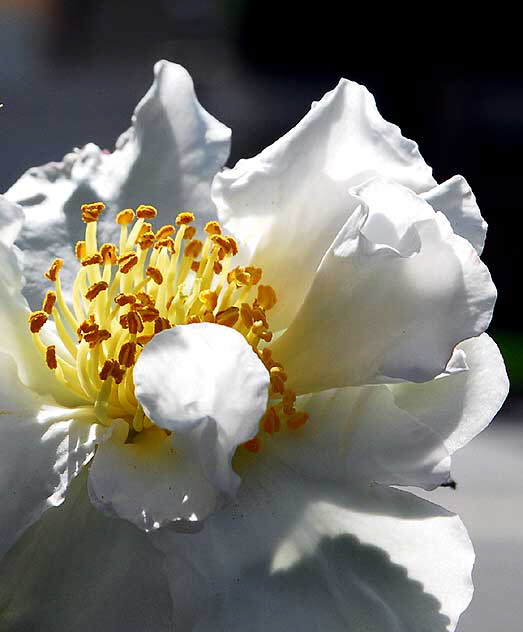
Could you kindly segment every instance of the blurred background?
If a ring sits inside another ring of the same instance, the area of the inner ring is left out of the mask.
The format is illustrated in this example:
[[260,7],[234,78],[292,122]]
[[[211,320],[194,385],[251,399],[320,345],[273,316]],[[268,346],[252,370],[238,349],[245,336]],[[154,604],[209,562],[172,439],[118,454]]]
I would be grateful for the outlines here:
[[415,139],[439,182],[459,172],[468,178],[490,229],[484,256],[500,293],[491,333],[502,349],[511,377],[512,395],[493,426],[454,459],[458,491],[440,490],[430,498],[460,513],[469,528],[478,553],[475,600],[459,626],[460,632],[520,631],[523,609],[520,596],[523,564],[522,498],[523,472],[523,399],[523,334],[516,299],[519,289],[519,237],[521,233],[521,155],[523,148],[523,81],[518,24],[506,11],[499,11],[500,18],[476,8],[473,16],[460,13],[458,6],[424,8],[392,5],[389,9],[325,1],[311,8],[304,4],[248,0],[150,0],[146,3],[129,0],[0,0],[0,122],[1,148],[0,192],[6,190],[28,167],[59,159],[72,148],[90,141],[111,149],[118,135],[129,126],[131,111],[152,81],[152,65],[159,57],[179,62],[191,72],[202,105],[234,131],[230,167],[241,157],[253,156],[288,130],[306,113],[312,102],[334,87],[341,75],[365,84],[374,95],[383,117],[399,125],[406,136]]

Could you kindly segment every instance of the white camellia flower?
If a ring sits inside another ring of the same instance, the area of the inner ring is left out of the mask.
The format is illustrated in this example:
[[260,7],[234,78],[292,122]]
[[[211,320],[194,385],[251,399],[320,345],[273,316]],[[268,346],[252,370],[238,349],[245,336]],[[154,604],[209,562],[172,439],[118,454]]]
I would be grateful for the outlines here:
[[153,86],[136,109],[132,128],[121,137],[113,154],[90,144],[55,163],[29,171],[0,200],[0,368],[3,380],[0,425],[2,488],[0,622],[9,630],[262,631],[451,632],[472,597],[473,549],[459,517],[397,486],[433,489],[450,481],[450,456],[489,424],[507,395],[505,367],[495,343],[485,334],[497,294],[480,256],[487,229],[468,184],[459,175],[438,186],[414,144],[378,114],[373,98],[361,85],[345,80],[320,100],[294,129],[256,157],[220,172],[228,154],[229,131],[199,106],[188,74],[179,66],[160,61]]

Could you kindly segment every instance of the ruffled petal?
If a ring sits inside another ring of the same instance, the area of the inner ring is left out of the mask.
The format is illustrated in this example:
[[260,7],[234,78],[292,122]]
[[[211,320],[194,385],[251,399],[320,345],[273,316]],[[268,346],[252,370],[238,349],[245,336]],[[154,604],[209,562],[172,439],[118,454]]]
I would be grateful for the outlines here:
[[488,270],[468,241],[454,234],[448,221],[412,192],[397,184],[375,178],[355,190],[363,204],[342,229],[323,260],[305,301],[291,326],[273,345],[274,357],[283,363],[295,389],[306,392],[347,385],[405,380],[419,382],[428,380],[445,371],[456,344],[468,338],[481,334],[489,324],[497,294]]
[[145,433],[144,439],[129,445],[115,439],[100,448],[91,470],[90,480],[92,496],[97,504],[131,521],[144,530],[155,529],[170,521],[177,521],[180,529],[192,528],[236,493],[240,480],[230,463],[238,445],[250,439],[257,433],[259,421],[266,409],[269,383],[268,371],[239,332],[225,326],[202,323],[177,327],[157,334],[143,350],[134,369],[135,394],[148,418],[158,427],[173,433],[171,437],[158,430]]
[[310,417],[308,422],[298,430],[283,428],[277,436],[263,444],[266,449],[304,476],[344,484],[349,488],[356,483],[367,486],[377,483],[392,485],[416,486],[432,490],[450,479],[450,458],[441,436],[414,416],[403,410],[396,404],[389,388],[385,386],[370,386],[362,388],[335,389],[300,397],[296,405],[301,410],[306,410]]
[[467,340],[458,346],[465,354],[468,370],[451,375],[442,376],[435,380],[421,384],[400,384],[391,386],[397,405],[416,417],[426,424],[442,438],[448,451],[452,453],[465,445],[487,426],[496,414],[505,400],[509,389],[509,383],[503,359],[496,344],[486,333],[478,338]]
[[403,137],[398,127],[387,122],[379,114],[373,97],[362,85],[342,79],[338,86],[313,105],[310,111],[298,125],[255,158],[240,161],[233,169],[222,172],[213,181],[213,195],[222,223],[250,248],[253,262],[263,268],[266,280],[275,286],[279,301],[271,316],[276,329],[285,328],[303,301],[322,256],[357,205],[357,200],[347,195],[348,188],[377,174],[396,180],[417,191],[426,191],[436,184],[415,143]]
[[324,485],[309,478],[299,478],[292,469],[277,461],[265,460],[262,466],[254,464],[245,478],[235,507],[214,514],[200,533],[182,536],[167,529],[158,531],[152,539],[166,555],[173,606],[173,617],[181,629],[197,632],[235,632],[240,630],[282,632],[297,628],[301,632],[378,630],[382,632],[454,631],[459,615],[468,604],[472,593],[471,572],[474,556],[467,534],[460,520],[443,509],[407,493],[378,486],[350,495],[331,483]]
[[93,630],[137,632],[149,631],[168,632],[172,630],[170,597],[166,578],[163,569],[163,556],[151,546],[146,535],[125,521],[108,519],[91,506],[85,490],[86,478],[83,474],[75,480],[64,504],[47,512],[36,525],[27,531],[0,564],[0,629],[48,632],[89,632]]
[[94,453],[96,443],[103,439],[100,427],[81,420],[75,420],[74,413],[65,408],[48,405],[19,382],[14,363],[9,356],[0,353],[0,375],[2,408],[0,412],[0,443],[2,447],[2,457],[0,461],[0,478],[2,490],[2,519],[0,523],[0,556],[4,554],[25,529],[38,519],[45,510],[62,502],[70,482],[90,459]]
[[437,211],[444,213],[449,221],[455,233],[469,240],[480,256],[484,246],[488,225],[482,217],[474,195],[466,180],[459,174],[421,195]]
[[27,295],[32,303],[38,303],[43,296],[42,267],[58,255],[66,259],[63,278],[64,286],[71,282],[75,267],[73,250],[76,241],[83,238],[83,227],[79,214],[79,206],[84,203],[101,200],[108,206],[100,221],[100,237],[106,241],[113,240],[115,228],[113,221],[117,211],[143,203],[153,204],[158,208],[160,221],[171,223],[180,210],[194,210],[202,223],[215,215],[215,208],[210,198],[210,182],[227,160],[230,144],[230,130],[205,111],[196,99],[192,79],[181,66],[160,60],[154,67],[155,81],[134,112],[132,127],[118,139],[114,153],[107,152],[92,144],[65,156],[63,161],[31,169],[5,193],[9,199],[20,204],[24,209],[26,220],[22,234],[18,242],[21,248],[32,253],[25,257],[24,273],[27,279]]

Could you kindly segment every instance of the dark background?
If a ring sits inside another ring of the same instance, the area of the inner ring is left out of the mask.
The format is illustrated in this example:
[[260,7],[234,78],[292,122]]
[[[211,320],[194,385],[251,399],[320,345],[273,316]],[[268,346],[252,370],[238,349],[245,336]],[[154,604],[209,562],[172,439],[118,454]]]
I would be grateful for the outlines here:
[[234,130],[230,166],[240,158],[254,155],[293,126],[320,97],[344,76],[365,84],[375,96],[383,117],[399,125],[405,135],[417,141],[438,182],[460,172],[471,184],[490,230],[484,255],[500,293],[492,331],[506,357],[515,391],[523,389],[523,340],[516,300],[519,284],[521,150],[523,146],[523,88],[518,18],[501,5],[489,10],[460,11],[456,6],[395,5],[385,9],[370,3],[362,6],[326,1],[314,4],[245,0],[142,1],[116,0],[0,0],[0,101],[4,102],[0,123],[2,156],[0,190],[5,190],[30,166],[59,159],[73,147],[91,141],[111,149],[117,136],[128,127],[132,109],[151,83],[153,62],[163,57],[183,64],[193,76],[202,105]]

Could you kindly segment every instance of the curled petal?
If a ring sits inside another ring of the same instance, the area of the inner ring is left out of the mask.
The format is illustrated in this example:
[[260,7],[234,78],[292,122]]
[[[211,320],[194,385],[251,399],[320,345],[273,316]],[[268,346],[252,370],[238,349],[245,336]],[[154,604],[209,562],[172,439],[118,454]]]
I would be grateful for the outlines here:
[[306,299],[288,330],[273,345],[274,356],[279,358],[294,381],[294,389],[305,392],[346,385],[407,380],[415,382],[426,381],[445,371],[456,345],[467,338],[481,334],[489,325],[496,296],[496,292],[488,271],[468,241],[454,234],[448,221],[412,192],[396,184],[376,179],[366,183],[355,190],[362,203],[360,210],[353,215],[341,231],[323,260]]
[[178,326],[157,334],[141,353],[134,370],[135,393],[146,415],[159,428],[146,434],[144,439],[133,444],[116,444],[117,438],[101,447],[92,467],[90,477],[91,493],[98,505],[129,520],[146,530],[152,530],[170,521],[176,521],[180,529],[192,528],[236,493],[241,480],[231,467],[232,458],[238,445],[250,439],[257,433],[259,422],[266,408],[269,380],[269,373],[242,335],[235,330],[221,325],[203,323]]
[[384,120],[379,113],[372,95],[362,85],[342,79],[338,86],[316,103],[298,125],[256,157],[241,161],[232,169],[220,173],[213,182],[213,195],[221,220],[250,249],[253,261],[264,269],[264,276],[275,287],[279,300],[271,316],[275,329],[286,327],[303,301],[322,256],[359,202],[346,194],[349,187],[378,174],[395,180],[418,192],[432,188],[436,184],[415,143],[403,137],[398,127]]
[[460,344],[458,349],[464,353],[468,369],[454,374],[442,376],[435,380],[421,384],[408,383],[393,385],[391,389],[394,395],[397,405],[418,418],[442,438],[448,451],[452,453],[465,445],[487,426],[501,407],[508,393],[509,383],[503,360],[496,344],[486,333],[479,337],[468,340]]
[[462,176],[456,175],[445,182],[422,194],[423,199],[430,203],[435,210],[444,213],[449,221],[455,233],[467,239],[473,246],[479,255],[481,255],[485,241],[488,225],[482,217],[474,195],[466,180]]

